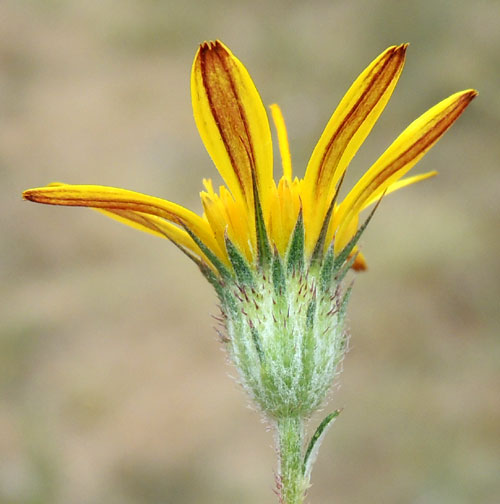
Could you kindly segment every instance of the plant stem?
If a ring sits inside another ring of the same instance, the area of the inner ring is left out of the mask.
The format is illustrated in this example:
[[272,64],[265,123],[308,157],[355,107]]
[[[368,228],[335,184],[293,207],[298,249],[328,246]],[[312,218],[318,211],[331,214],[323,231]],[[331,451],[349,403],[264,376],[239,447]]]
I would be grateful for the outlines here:
[[287,417],[277,420],[277,444],[279,459],[278,487],[281,504],[303,504],[304,494],[308,486],[308,482],[303,473],[303,458],[304,424],[303,419],[298,417]]

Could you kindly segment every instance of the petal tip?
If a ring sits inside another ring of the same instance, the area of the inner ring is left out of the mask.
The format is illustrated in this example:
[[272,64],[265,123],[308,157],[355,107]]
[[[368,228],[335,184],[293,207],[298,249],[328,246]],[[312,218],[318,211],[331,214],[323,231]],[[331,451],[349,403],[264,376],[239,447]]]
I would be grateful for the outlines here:
[[210,41],[205,41],[200,44],[200,49],[201,51],[205,51],[210,50],[214,48],[217,42],[217,39],[216,41],[208,40]]
[[476,97],[479,94],[477,90],[473,89],[469,89],[465,91],[464,90],[464,94],[469,100],[470,101]]
[[468,89],[463,91],[462,91],[455,94],[456,99],[455,104],[462,112],[470,103],[479,93],[474,89]]
[[23,200],[32,201],[33,201],[33,195],[32,190],[25,190],[24,192],[23,190],[22,196]]
[[396,57],[400,57],[404,58],[406,53],[406,51],[409,45],[409,43],[402,43],[404,44],[395,45],[388,47],[384,53],[382,54],[389,60],[392,58]]
[[226,45],[218,39],[206,41],[200,44],[199,51],[197,52],[204,54],[208,52],[212,52],[220,53],[222,52],[230,54],[230,51]]
[[409,43],[404,43],[394,47],[393,55],[394,57],[398,57],[402,60],[404,61]]

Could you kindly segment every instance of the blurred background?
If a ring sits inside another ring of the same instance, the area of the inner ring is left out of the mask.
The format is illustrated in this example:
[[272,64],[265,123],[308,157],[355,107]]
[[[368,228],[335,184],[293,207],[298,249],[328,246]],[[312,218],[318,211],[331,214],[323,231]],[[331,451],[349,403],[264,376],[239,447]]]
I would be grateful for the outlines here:
[[410,121],[441,99],[458,90],[474,86],[481,92],[460,120],[413,172],[437,169],[441,175],[385,199],[362,241],[370,270],[357,276],[349,310],[352,338],[343,373],[326,409],[345,408],[321,449],[309,495],[310,503],[498,503],[500,491],[499,307],[500,123],[500,6],[496,0],[403,2],[392,0],[286,1],[34,0],[0,0],[0,172],[1,176],[0,503],[52,504],[273,503],[275,456],[272,437],[240,390],[213,331],[216,297],[194,266],[166,241],[131,230],[88,210],[38,206],[21,200],[21,190],[55,181],[112,185],[161,196],[200,211],[201,177],[219,178],[198,136],[192,117],[189,87],[190,66],[199,42],[219,37],[241,58],[251,73],[267,105],[278,101],[288,122],[295,172],[300,175],[331,112],[358,73],[388,45],[410,41],[406,68],[387,110],[352,164],[346,187],[353,183]]

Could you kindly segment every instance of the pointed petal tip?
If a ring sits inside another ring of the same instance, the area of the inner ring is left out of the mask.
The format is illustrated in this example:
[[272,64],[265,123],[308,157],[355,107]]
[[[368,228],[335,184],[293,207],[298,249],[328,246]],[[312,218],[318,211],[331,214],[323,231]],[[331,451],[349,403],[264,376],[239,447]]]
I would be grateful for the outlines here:
[[33,199],[32,190],[31,189],[23,191],[22,196],[23,200],[31,201],[35,201]]
[[395,62],[397,66],[401,71],[405,62],[406,58],[406,53],[409,43],[402,43],[404,44],[390,46],[381,56],[381,60],[387,62],[391,61]]
[[469,101],[470,101],[476,97],[479,94],[477,90],[471,88],[463,91],[464,97],[467,97]]
[[464,109],[478,94],[478,91],[472,88],[459,91],[451,95],[448,99],[450,99],[457,103],[464,105]]
[[472,89],[467,89],[454,94],[449,98],[453,99],[457,109],[460,110],[459,116],[469,104],[478,94],[477,90],[470,88]]
[[402,43],[404,44],[395,45],[388,47],[385,52],[386,57],[389,59],[393,57],[400,57],[404,59],[406,54],[407,49],[409,45],[409,43]]
[[25,190],[22,194],[22,198],[25,200],[37,202],[45,202],[40,200],[40,196],[43,198],[45,190],[49,188],[56,187],[60,187],[66,185],[61,182],[56,181],[48,184],[42,187],[32,188]]
[[407,49],[409,45],[409,43],[405,43],[403,44],[399,44],[401,45],[395,47],[394,52],[394,56],[398,57],[404,62],[406,55]]

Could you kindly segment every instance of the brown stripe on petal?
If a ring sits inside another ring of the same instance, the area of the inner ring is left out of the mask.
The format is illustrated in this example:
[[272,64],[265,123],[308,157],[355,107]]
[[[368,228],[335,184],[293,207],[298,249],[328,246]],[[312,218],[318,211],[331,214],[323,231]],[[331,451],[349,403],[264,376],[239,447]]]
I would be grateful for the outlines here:
[[379,102],[400,71],[405,58],[406,49],[408,45],[404,44],[396,47],[386,53],[385,58],[380,61],[373,71],[367,78],[368,82],[363,92],[355,104],[351,108],[330,139],[322,157],[317,177],[318,183],[315,188],[323,187],[320,181],[326,170],[327,166],[336,166],[340,160],[353,136],[357,132],[371,112]]
[[455,122],[471,101],[478,93],[471,90],[460,97],[457,101],[453,103],[435,119],[427,124],[428,130],[420,138],[376,175],[373,179],[363,190],[357,198],[357,203],[363,201],[383,184],[387,180],[396,173],[412,162],[414,159],[428,151],[451,126]]
[[202,44],[200,48],[200,67],[204,89],[206,93],[212,115],[214,119],[234,171],[243,192],[249,201],[252,196],[251,185],[252,181],[251,172],[254,162],[254,155],[251,136],[245,111],[235,81],[238,70],[232,61],[229,52],[217,41],[215,42]]
[[[98,198],[86,199],[79,197],[64,196],[58,195],[58,191],[52,190],[46,191],[42,190],[28,190],[23,193],[23,198],[30,201],[44,204],[64,206],[84,207],[108,210],[111,211],[134,211],[158,216],[180,225],[184,224],[184,220],[175,213],[170,211],[159,205],[142,203],[132,200],[115,201],[108,199],[102,199]],[[68,194],[68,189],[64,188],[60,191]]]
[[[255,163],[255,157],[249,125],[242,102],[238,94],[236,86],[231,72],[229,66],[232,66],[235,71],[234,65],[230,59],[228,54],[218,41],[216,43],[216,49],[218,49],[218,54],[229,78],[231,84],[231,88],[237,100],[238,109],[245,133],[244,137],[239,136],[240,140],[247,140],[244,145],[249,163],[253,167]],[[257,176],[257,172],[255,172],[255,176]]]

